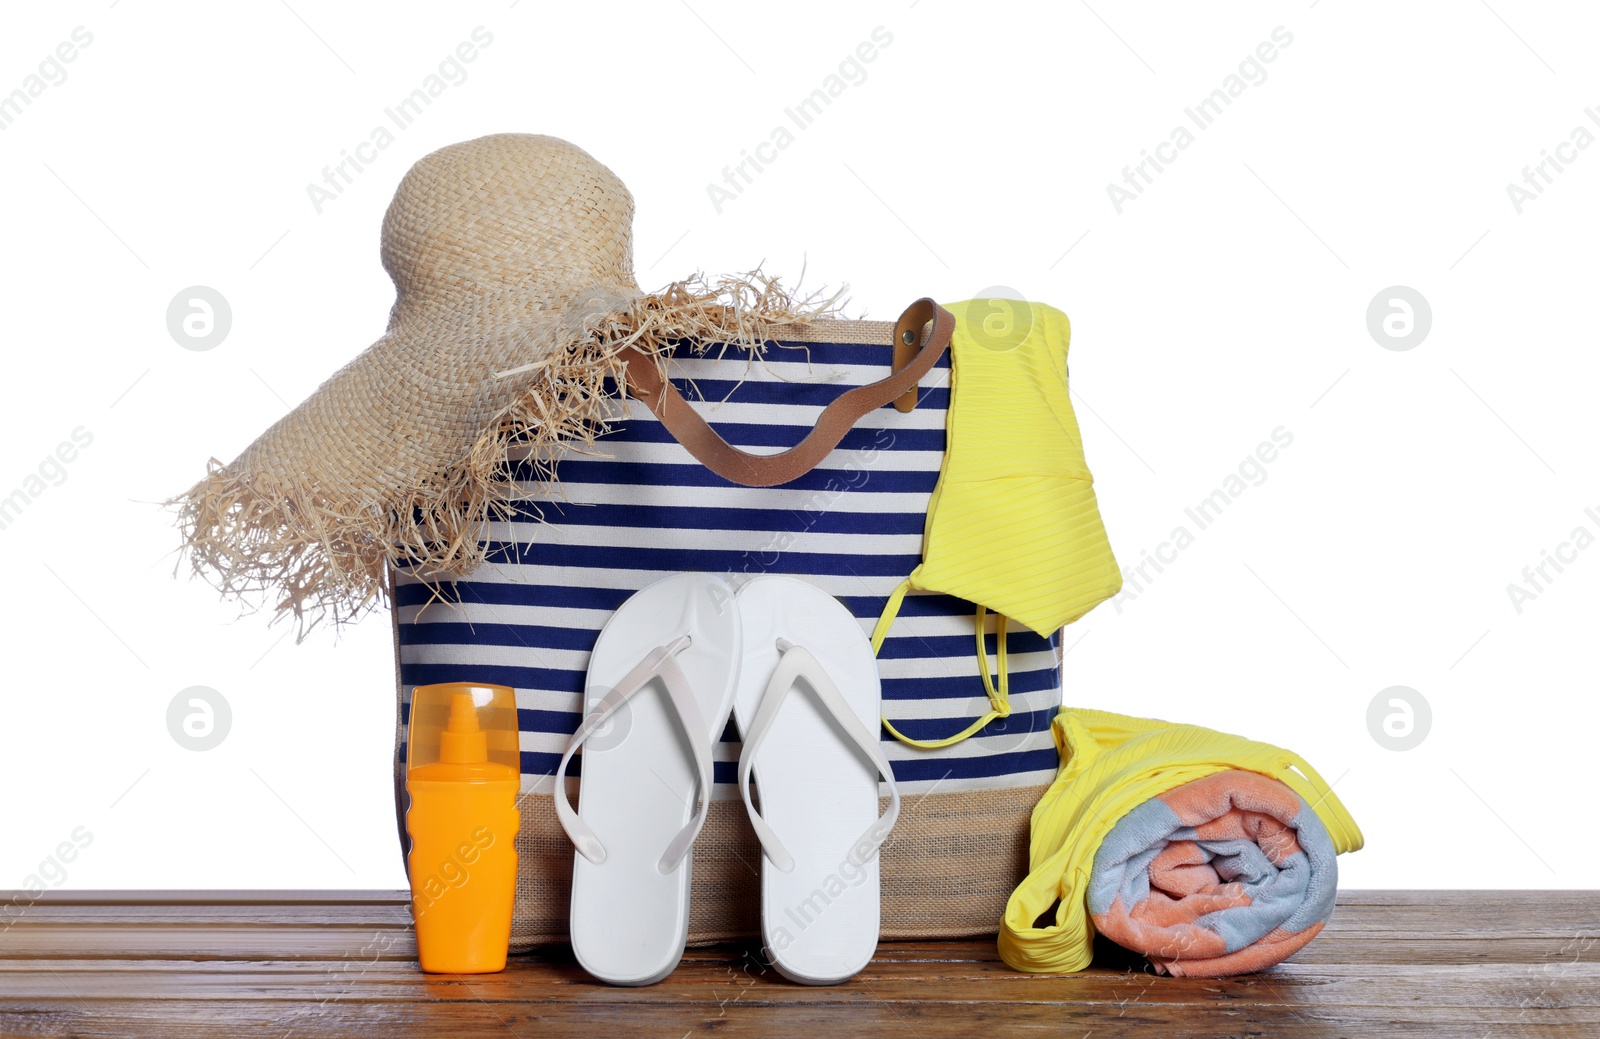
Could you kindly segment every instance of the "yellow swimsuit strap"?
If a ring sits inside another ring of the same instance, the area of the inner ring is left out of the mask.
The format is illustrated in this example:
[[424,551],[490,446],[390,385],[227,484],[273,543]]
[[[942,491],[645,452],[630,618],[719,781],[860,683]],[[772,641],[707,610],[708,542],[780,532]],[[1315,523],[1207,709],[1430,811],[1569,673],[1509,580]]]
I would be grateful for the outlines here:
[[[1007,618],[1002,614],[996,614],[998,686],[991,674],[988,655],[984,640],[987,610],[981,603],[976,608],[974,619],[976,648],[983,684],[990,703],[990,710],[958,734],[936,740],[915,740],[899,732],[884,714],[882,721],[884,726],[899,742],[921,749],[938,749],[956,744],[979,732],[992,721],[1008,717],[1010,713],[1007,653]],[[879,651],[910,587],[909,577],[899,585],[890,596],[873,632],[872,645],[875,654]]]

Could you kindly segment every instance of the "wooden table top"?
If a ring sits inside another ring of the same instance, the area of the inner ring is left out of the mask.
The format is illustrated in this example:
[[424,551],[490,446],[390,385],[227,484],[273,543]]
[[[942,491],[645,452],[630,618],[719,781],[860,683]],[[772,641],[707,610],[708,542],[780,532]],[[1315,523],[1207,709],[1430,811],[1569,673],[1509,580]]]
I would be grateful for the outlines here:
[[1476,1039],[1517,1036],[1600,1037],[1600,892],[1439,892],[1345,891],[1329,928],[1292,960],[1264,974],[1222,980],[1165,978],[1150,974],[1141,961],[1107,946],[1091,969],[1075,976],[1042,976],[1014,973],[999,960],[992,940],[883,943],[869,968],[845,985],[821,989],[790,984],[763,965],[754,942],[690,950],[671,977],[649,988],[613,988],[590,981],[564,947],[515,958],[503,974],[459,977],[420,974],[404,892],[213,892],[51,893],[0,924],[0,1036],[259,1036],[287,1039],[344,1036],[527,1036],[788,1036],[883,1035],[928,1039],[998,1030],[1077,1039],[1084,1036],[1221,1037],[1449,1036]]

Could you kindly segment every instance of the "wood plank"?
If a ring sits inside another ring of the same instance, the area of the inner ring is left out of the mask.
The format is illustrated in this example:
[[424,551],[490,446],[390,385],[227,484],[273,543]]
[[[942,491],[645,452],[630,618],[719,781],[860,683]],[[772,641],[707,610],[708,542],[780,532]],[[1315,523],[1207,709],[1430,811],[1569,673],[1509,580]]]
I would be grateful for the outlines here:
[[24,890],[0,890],[0,906],[11,901],[42,907],[81,905],[200,905],[204,906],[257,905],[283,906],[321,904],[348,906],[367,904],[409,904],[409,893],[402,889],[53,889],[31,896]]
[[1176,1019],[1170,1007],[1139,1003],[1115,1008],[1068,1003],[981,1006],[956,1015],[940,1004],[769,1006],[746,1003],[734,993],[718,1006],[592,1004],[577,1012],[561,1004],[463,1002],[290,1004],[244,1000],[222,1004],[57,1000],[0,1004],[0,1033],[8,1035],[69,1035],[95,1039],[183,1039],[224,1035],[296,1039],[300,1037],[436,1037],[502,1039],[511,1036],[565,1037],[714,1035],[736,1039],[812,1039],[844,1035],[939,1039],[991,1033],[1050,1037],[1109,1036],[1209,1039],[1396,1036],[1454,1039],[1529,1037],[1582,1039],[1600,1034],[1600,1012],[1541,1009],[1341,1007],[1332,1010],[1275,1004],[1214,1004]]
[[[0,935],[0,961],[19,958],[93,959],[112,955],[127,958],[214,960],[299,958],[309,960],[362,959],[376,955],[386,959],[415,959],[415,948],[408,915],[399,910],[385,919],[344,919],[276,925],[267,917],[243,923],[235,919],[205,920],[202,915],[168,924],[152,918],[132,925],[100,917],[70,924],[29,922]],[[1552,928],[1541,935],[1434,935],[1418,929],[1389,935],[1373,927],[1359,932],[1326,932],[1293,958],[1296,963],[1484,963],[1529,964],[1564,960],[1591,961],[1600,955],[1600,929],[1562,931]],[[880,956],[915,955],[926,943],[888,941],[881,946]],[[997,959],[992,939],[975,943]],[[1510,930],[1535,931],[1539,928],[1525,927]]]
[[[1600,933],[1600,893],[1584,891],[1465,891],[1409,892],[1341,891],[1338,907],[1320,941],[1348,934],[1459,936],[1510,935],[1529,937]],[[409,899],[404,891],[110,892],[52,891],[13,913],[17,921],[106,923],[143,921],[221,921],[319,924],[330,921],[377,924],[409,915]],[[7,920],[5,902],[18,894],[0,892],[0,927]]]
[[805,1036],[880,1034],[932,1039],[990,1030],[1072,1037],[1084,1035],[1232,1037],[1239,1036],[1600,1036],[1600,895],[1594,892],[1346,892],[1328,929],[1301,954],[1267,973],[1221,980],[1156,978],[1139,958],[1102,941],[1093,969],[1064,977],[1019,974],[1000,961],[993,940],[884,942],[869,968],[846,985],[818,989],[786,983],[761,963],[755,942],[688,949],[681,966],[661,984],[641,989],[616,989],[592,982],[560,945],[515,958],[504,974],[463,978],[422,975],[416,967],[405,892],[54,892],[0,919],[0,1035],[172,1036],[215,1035],[329,1036],[502,1035],[686,1034]]
[[415,940],[409,925],[386,924],[379,926],[274,927],[266,923],[250,926],[161,927],[116,925],[84,926],[37,925],[14,928],[0,937],[0,965],[11,959],[94,959],[112,956],[124,959],[293,959],[322,960],[363,959],[375,955],[396,959],[416,959]]
[[1068,976],[1023,975],[1002,969],[929,969],[927,964],[874,964],[847,985],[831,988],[792,985],[751,957],[681,967],[662,983],[644,988],[612,988],[593,982],[575,965],[515,963],[503,974],[469,977],[423,975],[410,964],[323,963],[318,970],[284,965],[277,970],[191,971],[178,964],[143,971],[57,970],[48,962],[0,974],[0,1000],[77,999],[147,999],[196,1001],[275,1000],[292,1002],[346,1000],[375,1002],[416,1001],[561,1002],[588,1005],[718,1004],[733,990],[748,1000],[773,1005],[941,1004],[954,1008],[1063,1002],[1120,1006],[1135,1002],[1190,1008],[1244,1002],[1293,1004],[1299,1006],[1496,1007],[1536,1005],[1546,1009],[1600,1010],[1600,963],[1508,972],[1497,965],[1430,967],[1282,967],[1269,973],[1225,979],[1177,979],[1099,969]]

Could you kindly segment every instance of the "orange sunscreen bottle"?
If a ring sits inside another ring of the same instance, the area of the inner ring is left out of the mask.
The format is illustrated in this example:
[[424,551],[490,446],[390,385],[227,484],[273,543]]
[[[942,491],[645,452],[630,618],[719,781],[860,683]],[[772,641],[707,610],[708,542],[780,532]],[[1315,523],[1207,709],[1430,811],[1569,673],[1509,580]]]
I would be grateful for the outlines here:
[[433,973],[490,973],[505,969],[517,868],[515,841],[520,820],[516,806],[520,784],[517,716],[513,690],[503,686],[449,683],[415,687],[411,703],[406,781],[409,802],[405,825],[412,841],[407,860],[421,969]]

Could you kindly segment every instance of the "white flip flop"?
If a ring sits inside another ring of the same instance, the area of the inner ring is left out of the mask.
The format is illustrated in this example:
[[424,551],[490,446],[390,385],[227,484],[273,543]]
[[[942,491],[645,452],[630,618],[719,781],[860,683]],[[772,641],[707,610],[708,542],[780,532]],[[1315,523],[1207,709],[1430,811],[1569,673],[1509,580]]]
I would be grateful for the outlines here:
[[[681,958],[687,938],[693,842],[705,820],[712,793],[712,745],[724,729],[732,704],[741,645],[740,620],[730,585],[713,574],[678,574],[653,583],[625,601],[601,631],[591,654],[584,697],[584,720],[569,742],[555,776],[554,803],[559,820],[576,847],[571,893],[570,938],[578,962],[594,977],[616,985],[648,985],[671,973]],[[615,728],[585,747],[579,786],[579,810],[575,812],[566,798],[564,778],[571,756],[610,720]]]
[[[876,661],[869,641],[855,617],[833,597],[803,580],[773,575],[753,578],[736,595],[744,643],[735,709],[743,746],[738,775],[747,810],[765,853],[762,874],[762,929],[767,958],[780,973],[798,983],[825,985],[843,982],[864,968],[876,950],[880,924],[879,848],[898,819],[899,799],[891,768],[879,746],[881,693]],[[878,816],[880,775],[888,784],[891,800],[886,814]],[[751,803],[751,777],[760,791],[761,812]]]

